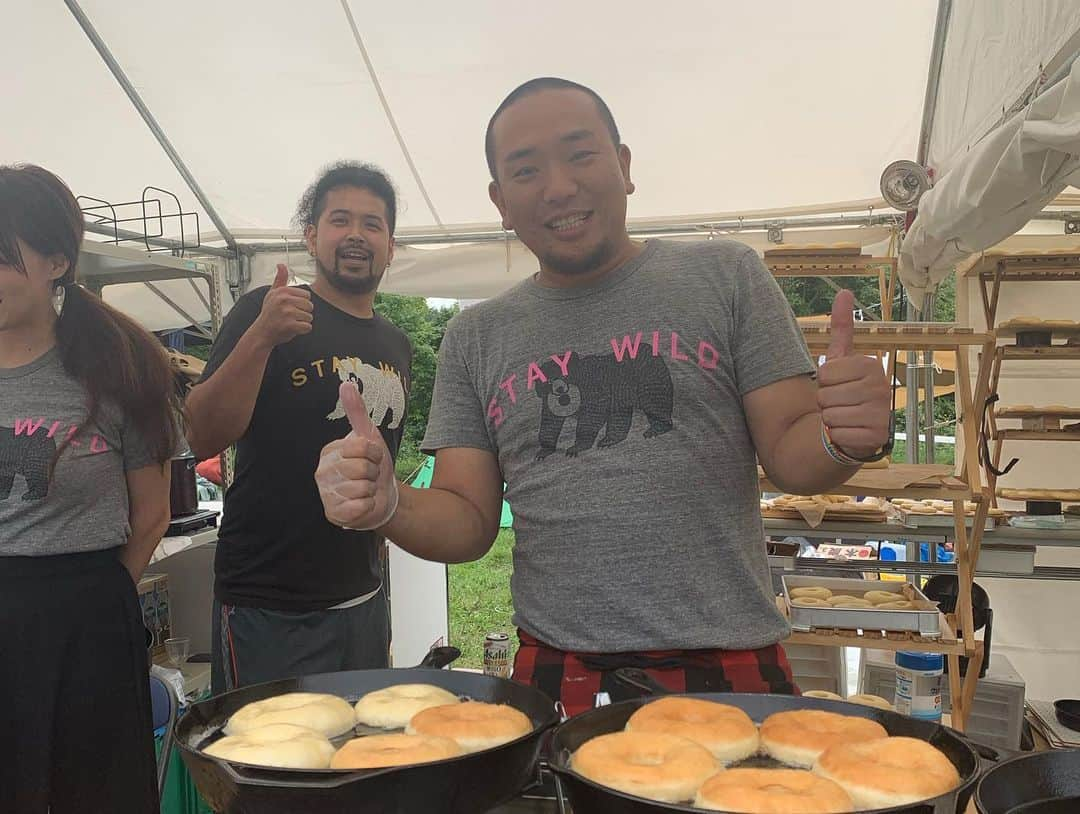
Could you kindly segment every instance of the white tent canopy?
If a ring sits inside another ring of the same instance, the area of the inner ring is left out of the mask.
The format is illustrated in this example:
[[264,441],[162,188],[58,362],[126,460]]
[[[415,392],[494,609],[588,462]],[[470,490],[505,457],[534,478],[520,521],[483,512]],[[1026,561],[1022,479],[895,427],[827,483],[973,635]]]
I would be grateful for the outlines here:
[[[300,6],[288,0],[191,0],[182,4],[80,0],[81,11],[127,78],[230,235],[242,243],[268,243],[293,233],[289,224],[298,196],[325,163],[342,158],[370,160],[386,168],[401,190],[400,236],[446,234],[450,243],[479,224],[497,231],[482,147],[483,131],[492,110],[512,87],[533,76],[555,74],[588,83],[606,97],[635,156],[633,171],[638,190],[629,203],[631,218],[707,222],[718,212],[737,213],[876,199],[878,175],[887,162],[914,154],[935,12],[932,0],[897,5],[846,0],[754,3],[676,2],[650,8],[647,19],[612,0],[583,4],[559,0],[531,10],[496,2],[380,4],[319,0]],[[10,3],[3,12],[7,46],[0,53],[0,84],[5,102],[5,125],[0,131],[0,161],[34,161],[55,170],[79,193],[118,202],[137,199],[146,184],[172,189],[199,218],[204,234],[218,231],[64,2]],[[467,274],[473,263],[505,269],[506,248],[497,241],[447,258],[441,276],[425,270],[433,295],[454,296],[454,278],[462,282],[461,296],[493,293]],[[409,270],[401,267],[396,282],[416,293],[423,284],[405,285]],[[834,240],[879,241],[843,233]],[[909,69],[897,70],[898,52]]]
[[[60,173],[78,193],[116,202],[138,199],[147,184],[173,190],[187,210],[198,212],[206,244],[270,244],[296,236],[289,224],[296,200],[324,164],[340,158],[371,160],[387,169],[401,190],[400,243],[462,243],[468,234],[499,231],[488,196],[481,136],[490,113],[511,87],[532,76],[556,74],[591,84],[608,100],[635,155],[631,219],[685,225],[682,233],[708,235],[707,224],[724,221],[729,232],[741,213],[766,210],[763,220],[787,220],[801,210],[851,213],[847,230],[809,235],[788,230],[786,242],[881,241],[879,230],[859,233],[853,200],[870,213],[881,169],[894,159],[916,157],[937,3],[929,0],[899,4],[836,0],[772,0],[751,4],[683,0],[651,8],[647,20],[614,0],[582,4],[559,0],[532,11],[486,0],[451,6],[431,0],[375,6],[350,0],[315,0],[301,8],[289,0],[190,0],[186,3],[51,0],[8,4],[2,11],[7,44],[0,54],[0,84],[7,114],[0,135],[0,162],[38,162]],[[951,0],[935,104],[929,108],[925,159],[939,178],[953,169],[1045,71],[1059,71],[1077,49],[1080,7],[1074,0]],[[442,252],[430,248],[403,253],[387,290],[440,296],[487,297],[533,270],[532,259],[497,239]],[[260,282],[277,258],[265,257],[253,264],[254,282]],[[160,130],[155,133],[133,103],[139,103]],[[764,240],[745,230],[739,237],[763,245]],[[117,78],[130,82],[131,100]]]

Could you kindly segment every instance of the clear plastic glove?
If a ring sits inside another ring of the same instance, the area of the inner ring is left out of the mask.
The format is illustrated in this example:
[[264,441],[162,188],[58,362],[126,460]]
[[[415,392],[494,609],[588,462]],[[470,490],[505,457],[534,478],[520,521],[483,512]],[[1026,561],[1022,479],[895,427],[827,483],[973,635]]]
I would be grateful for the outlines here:
[[363,399],[354,383],[346,382],[340,385],[340,397],[352,430],[345,438],[330,443],[322,450],[315,477],[326,516],[331,523],[350,530],[370,530],[380,528],[391,520],[398,506],[399,495],[392,457],[378,429],[372,421]]

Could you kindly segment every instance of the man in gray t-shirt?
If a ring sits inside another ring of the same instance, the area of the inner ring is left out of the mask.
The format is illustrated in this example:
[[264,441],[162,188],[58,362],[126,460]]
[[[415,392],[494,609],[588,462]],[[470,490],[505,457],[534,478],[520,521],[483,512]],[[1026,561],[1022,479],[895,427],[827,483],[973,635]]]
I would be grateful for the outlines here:
[[630,155],[604,102],[589,89],[560,79],[527,82],[508,97],[492,117],[486,143],[492,179],[490,192],[504,222],[540,259],[540,272],[500,296],[466,310],[451,322],[442,345],[425,447],[437,456],[430,490],[399,487],[389,476],[389,461],[355,394],[341,393],[354,432],[325,448],[316,477],[329,519],[347,527],[379,526],[390,540],[419,556],[448,563],[476,559],[487,551],[497,534],[503,481],[515,521],[513,597],[521,644],[514,675],[562,699],[571,713],[591,705],[590,691],[609,689],[610,667],[638,664],[676,690],[794,691],[779,642],[788,630],[774,603],[760,518],[757,460],[781,488],[809,495],[847,481],[861,462],[882,454],[890,419],[890,389],[879,362],[852,351],[852,295],[837,297],[829,359],[816,374],[784,295],[753,250],[732,241],[635,243],[625,225],[627,195],[631,193]]

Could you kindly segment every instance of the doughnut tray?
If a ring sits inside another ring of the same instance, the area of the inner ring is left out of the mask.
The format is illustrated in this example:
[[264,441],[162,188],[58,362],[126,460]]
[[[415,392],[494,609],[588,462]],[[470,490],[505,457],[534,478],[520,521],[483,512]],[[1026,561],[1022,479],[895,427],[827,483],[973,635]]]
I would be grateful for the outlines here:
[[[792,629],[801,632],[809,632],[816,629],[843,629],[912,632],[928,638],[937,638],[942,635],[939,608],[911,583],[888,582],[876,580],[790,575],[785,574],[782,578],[784,599],[787,605]],[[826,587],[836,595],[849,595],[861,597],[868,591],[876,590],[897,594],[897,600],[908,600],[916,603],[916,608],[908,610],[836,607],[812,607],[793,604],[789,591],[803,587]]]

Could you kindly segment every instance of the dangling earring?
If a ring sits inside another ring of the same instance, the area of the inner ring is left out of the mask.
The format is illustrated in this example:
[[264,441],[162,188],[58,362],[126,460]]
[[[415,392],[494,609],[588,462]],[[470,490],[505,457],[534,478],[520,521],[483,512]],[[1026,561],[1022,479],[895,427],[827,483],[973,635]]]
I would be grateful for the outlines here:
[[58,317],[62,315],[63,310],[66,298],[66,286],[59,284],[54,288],[53,303],[53,307]]

